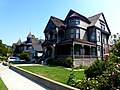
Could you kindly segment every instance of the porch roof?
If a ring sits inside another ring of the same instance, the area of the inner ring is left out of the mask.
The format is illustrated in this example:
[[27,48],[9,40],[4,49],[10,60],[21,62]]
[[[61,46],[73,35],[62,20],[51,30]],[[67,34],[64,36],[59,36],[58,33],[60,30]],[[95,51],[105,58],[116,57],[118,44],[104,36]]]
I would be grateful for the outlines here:
[[43,48],[45,46],[50,46],[56,43],[54,42],[52,42],[47,40],[45,41],[41,44]]
[[92,42],[87,41],[79,39],[68,39],[70,40],[66,40],[58,43],[57,45],[61,45],[70,44],[74,44],[72,43],[77,44],[85,45],[92,46],[96,47],[96,44]]

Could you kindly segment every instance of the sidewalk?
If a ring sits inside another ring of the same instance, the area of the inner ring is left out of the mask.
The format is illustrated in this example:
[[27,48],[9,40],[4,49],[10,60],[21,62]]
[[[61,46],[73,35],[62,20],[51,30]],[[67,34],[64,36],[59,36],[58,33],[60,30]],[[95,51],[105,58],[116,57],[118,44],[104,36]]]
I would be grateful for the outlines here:
[[0,76],[5,84],[7,86],[8,90],[51,90],[41,85],[39,85],[34,82],[30,80],[15,72],[11,70],[6,66],[4,66],[0,64]]

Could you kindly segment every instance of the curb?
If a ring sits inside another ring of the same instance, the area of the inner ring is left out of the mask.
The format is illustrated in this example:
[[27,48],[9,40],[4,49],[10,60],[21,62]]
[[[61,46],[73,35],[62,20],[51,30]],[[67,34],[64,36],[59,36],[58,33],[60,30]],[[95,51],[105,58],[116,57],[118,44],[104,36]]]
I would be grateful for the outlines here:
[[53,90],[79,90],[79,89],[66,85],[52,80],[44,77],[42,76],[40,76],[31,72],[28,71],[17,67],[15,66],[10,65],[9,68],[13,70],[14,71],[15,71],[20,74],[35,82],[39,84],[41,84]]

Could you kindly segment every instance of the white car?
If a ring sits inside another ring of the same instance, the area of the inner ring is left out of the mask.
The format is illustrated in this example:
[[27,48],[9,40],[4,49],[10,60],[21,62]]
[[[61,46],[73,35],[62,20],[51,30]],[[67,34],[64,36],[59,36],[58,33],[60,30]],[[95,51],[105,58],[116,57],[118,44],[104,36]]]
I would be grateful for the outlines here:
[[6,60],[9,62],[25,62],[25,60],[21,60],[20,58],[11,56],[12,57],[10,57]]

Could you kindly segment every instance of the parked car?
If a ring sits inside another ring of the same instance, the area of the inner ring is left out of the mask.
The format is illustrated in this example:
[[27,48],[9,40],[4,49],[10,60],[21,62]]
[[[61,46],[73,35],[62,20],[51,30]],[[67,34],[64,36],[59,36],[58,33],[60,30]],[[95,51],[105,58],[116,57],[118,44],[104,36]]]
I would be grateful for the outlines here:
[[15,62],[24,63],[26,61],[24,60],[23,60],[18,57],[17,57],[12,56],[8,58],[7,61],[10,62],[14,63]]

